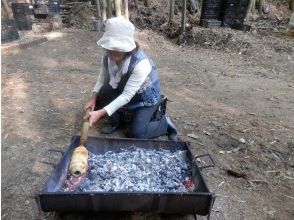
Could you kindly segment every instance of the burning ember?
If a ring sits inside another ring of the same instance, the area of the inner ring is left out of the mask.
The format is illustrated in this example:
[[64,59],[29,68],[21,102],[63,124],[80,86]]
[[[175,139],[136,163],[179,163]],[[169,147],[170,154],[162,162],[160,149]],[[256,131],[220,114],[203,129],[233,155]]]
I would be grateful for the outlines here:
[[75,178],[75,180],[71,177],[67,179],[61,191],[74,191],[87,192],[94,191],[98,192],[125,191],[134,192],[132,191],[155,192],[190,192],[196,190],[192,178],[191,165],[190,165],[186,155],[187,151],[180,151],[172,152],[168,150],[161,149],[155,150],[148,150],[140,148],[132,147],[129,149],[124,149],[117,153],[109,151],[102,155],[96,155],[89,152],[88,165],[89,163],[89,169],[86,177]]
[[68,175],[66,180],[62,188],[62,191],[66,192],[67,191],[73,191],[77,190],[78,185],[79,186],[82,179],[86,177],[84,176],[82,176],[77,178],[73,176]]

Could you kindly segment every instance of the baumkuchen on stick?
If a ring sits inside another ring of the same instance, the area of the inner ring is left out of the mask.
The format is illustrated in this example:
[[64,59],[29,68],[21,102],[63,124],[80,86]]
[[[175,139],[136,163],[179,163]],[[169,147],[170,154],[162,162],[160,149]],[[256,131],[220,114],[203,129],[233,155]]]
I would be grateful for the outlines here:
[[89,127],[89,122],[88,117],[90,110],[91,109],[87,109],[85,116],[84,115],[83,121],[80,139],[79,145],[73,152],[70,164],[69,169],[70,174],[75,177],[79,177],[83,175],[87,172],[88,166],[88,152],[85,146],[86,146],[87,139]]

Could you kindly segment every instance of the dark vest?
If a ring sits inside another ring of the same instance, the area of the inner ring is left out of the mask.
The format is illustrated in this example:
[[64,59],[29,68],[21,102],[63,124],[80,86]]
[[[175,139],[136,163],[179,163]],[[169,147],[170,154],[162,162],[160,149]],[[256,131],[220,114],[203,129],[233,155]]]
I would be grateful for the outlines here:
[[[126,106],[130,110],[132,110],[141,107],[148,106],[152,106],[158,103],[160,99],[160,84],[157,69],[155,64],[143,51],[139,49],[139,50],[132,54],[130,62],[127,73],[123,75],[120,81],[116,90],[121,94],[123,91],[128,80],[133,72],[136,65],[142,60],[147,58],[152,66],[151,70],[146,79],[140,88],[135,95],[131,100]],[[108,68],[108,57],[107,54],[104,58],[104,64],[107,70]],[[109,85],[110,78],[109,74],[106,75],[104,83]]]

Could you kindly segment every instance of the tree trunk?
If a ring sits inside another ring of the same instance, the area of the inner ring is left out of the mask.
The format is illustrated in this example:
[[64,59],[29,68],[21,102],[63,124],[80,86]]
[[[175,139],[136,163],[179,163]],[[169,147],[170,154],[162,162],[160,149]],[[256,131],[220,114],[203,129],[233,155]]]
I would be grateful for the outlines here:
[[251,11],[252,14],[255,14],[256,2],[256,0],[253,0]]
[[129,20],[129,16],[128,5],[128,0],[124,0],[124,14],[125,18]]
[[1,0],[2,3],[5,11],[6,12],[9,19],[12,19],[13,17],[13,15],[11,9],[10,9],[6,0]]
[[186,24],[186,10],[187,4],[186,0],[182,0],[182,16],[181,29],[181,33],[184,33]]
[[112,16],[112,0],[107,0],[107,18],[111,18]]
[[174,16],[174,10],[175,4],[174,0],[170,0],[170,9],[169,18],[169,22],[170,24],[173,20]]
[[115,12],[116,16],[121,16],[122,12],[121,14],[121,0],[115,0]]
[[101,20],[101,13],[100,6],[101,8],[100,4],[100,1],[99,0],[95,0],[96,12],[96,14],[97,20]]
[[250,17],[252,11],[253,3],[256,1],[254,0],[250,0],[248,4],[248,6],[246,12],[245,20],[248,21]]
[[258,7],[258,11],[261,16],[262,13],[262,9],[264,2],[264,0],[259,0],[258,2],[257,0]]
[[107,7],[107,3],[106,0],[101,0],[101,20],[104,21],[107,19],[107,15],[106,11]]
[[292,11],[294,11],[294,0],[289,0],[289,9]]

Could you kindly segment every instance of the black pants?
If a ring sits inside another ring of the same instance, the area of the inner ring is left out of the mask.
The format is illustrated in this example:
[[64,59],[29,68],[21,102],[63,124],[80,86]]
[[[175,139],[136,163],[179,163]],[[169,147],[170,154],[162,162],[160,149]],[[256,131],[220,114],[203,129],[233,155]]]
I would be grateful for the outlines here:
[[[166,119],[164,115],[160,118],[152,119],[157,110],[159,104],[153,106],[149,107],[142,107],[131,111],[130,114],[131,116],[132,114],[130,132],[129,136],[135,138],[153,138],[167,134],[167,123]],[[99,93],[99,97],[96,104],[96,109],[101,109],[107,105],[120,95],[120,92],[108,85],[104,85],[101,89]],[[113,113],[110,117],[112,125],[119,123],[123,123],[124,116],[123,111],[128,111],[124,109],[120,109]]]

